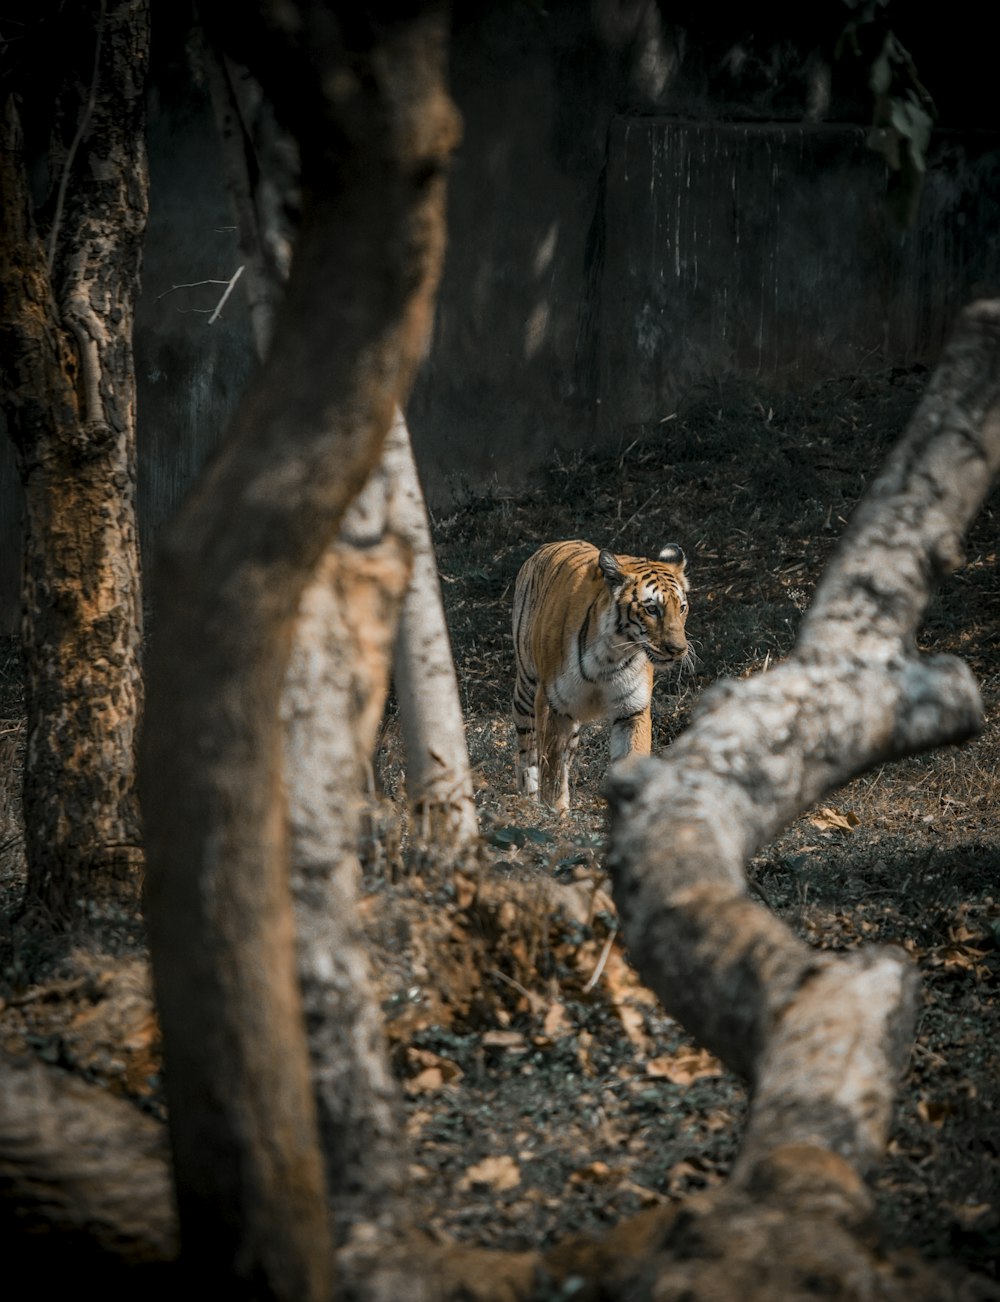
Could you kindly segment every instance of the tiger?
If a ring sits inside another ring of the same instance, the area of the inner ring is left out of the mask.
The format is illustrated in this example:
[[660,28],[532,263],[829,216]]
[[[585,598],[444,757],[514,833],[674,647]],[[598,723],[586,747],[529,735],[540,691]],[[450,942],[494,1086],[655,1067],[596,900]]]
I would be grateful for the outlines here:
[[517,737],[517,789],[564,814],[569,810],[569,776],[582,722],[610,719],[610,761],[651,753],[651,700],[654,671],[686,660],[689,654],[685,628],[689,605],[685,553],[676,542],[662,548],[656,560],[616,554],[581,540],[549,542],[527,559],[517,575],[513,603],[515,674],[512,714]]

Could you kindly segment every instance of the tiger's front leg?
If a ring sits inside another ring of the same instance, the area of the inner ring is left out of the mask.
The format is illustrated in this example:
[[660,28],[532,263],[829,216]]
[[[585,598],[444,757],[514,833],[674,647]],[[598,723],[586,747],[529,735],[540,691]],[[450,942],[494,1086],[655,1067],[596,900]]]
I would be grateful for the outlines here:
[[617,718],[613,721],[610,731],[610,758],[612,763],[631,755],[648,756],[651,752],[651,709],[648,704],[644,709],[625,717]]
[[539,790],[539,766],[536,721],[536,686],[518,669],[512,705],[512,715],[515,728],[517,749],[516,762],[517,789],[522,794],[538,798]]
[[545,699],[540,688],[536,700],[536,720],[541,800],[559,813],[566,813],[569,809],[569,777],[572,761],[578,747],[580,724],[568,716],[554,711]]

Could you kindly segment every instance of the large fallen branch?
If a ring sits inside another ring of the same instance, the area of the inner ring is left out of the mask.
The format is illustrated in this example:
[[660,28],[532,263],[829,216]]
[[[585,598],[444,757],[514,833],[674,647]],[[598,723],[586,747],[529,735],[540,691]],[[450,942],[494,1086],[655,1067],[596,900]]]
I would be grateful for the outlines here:
[[969,668],[953,657],[917,655],[914,637],[934,581],[961,564],[960,537],[983,501],[1000,461],[1000,302],[969,307],[909,429],[868,491],[816,594],[792,656],[778,668],[745,681],[720,683],[704,696],[691,727],[664,756],[617,769],[607,785],[612,811],[610,863],[631,957],[671,1014],[752,1082],[755,1099],[734,1180],[746,1186],[778,1150],[792,1146],[825,1149],[862,1173],[879,1157],[885,1144],[898,1073],[909,1045],[916,981],[905,954],[882,947],[835,955],[810,948],[746,893],[745,864],[778,830],[818,798],[873,765],[975,735],[982,724],[980,695]]

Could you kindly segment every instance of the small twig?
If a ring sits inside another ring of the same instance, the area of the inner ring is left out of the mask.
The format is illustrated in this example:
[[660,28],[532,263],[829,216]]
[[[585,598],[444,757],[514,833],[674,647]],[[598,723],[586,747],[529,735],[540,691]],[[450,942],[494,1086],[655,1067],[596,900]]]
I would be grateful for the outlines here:
[[219,279],[206,279],[196,282],[184,283],[173,285],[154,299],[154,302],[158,302],[170,293],[181,289],[199,287],[206,285],[229,285],[230,281]]
[[609,932],[597,964],[591,976],[583,987],[583,993],[589,993],[595,986],[599,980],[605,966],[619,927],[615,924]]
[[532,1009],[540,1002],[540,996],[534,994],[528,990],[520,983],[506,975],[498,969],[492,969],[492,975],[496,977],[513,988],[527,1000]]
[[37,1002],[45,1002],[63,999],[85,987],[89,978],[85,977],[78,977],[41,987],[35,987],[22,994],[12,996],[5,1002],[12,1007],[22,1007]]
[[660,491],[658,487],[649,496],[636,510],[615,533],[606,545],[610,547],[625,531],[632,523],[650,504],[659,494]]
[[244,265],[241,264],[236,271],[230,280],[219,302],[206,324],[212,325],[218,318],[236,283],[244,271]]

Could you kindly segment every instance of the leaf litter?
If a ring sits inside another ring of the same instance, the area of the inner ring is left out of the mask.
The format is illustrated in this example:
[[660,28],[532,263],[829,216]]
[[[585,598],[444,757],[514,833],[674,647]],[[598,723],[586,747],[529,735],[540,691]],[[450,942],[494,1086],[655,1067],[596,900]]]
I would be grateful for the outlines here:
[[[600,727],[583,734],[570,817],[559,820],[512,791],[510,591],[519,564],[544,540],[581,536],[638,554],[678,538],[688,554],[693,591],[689,631],[699,659],[692,674],[659,681],[654,702],[654,751],[681,732],[701,691],[719,676],[742,677],[780,663],[843,523],[921,394],[924,374],[897,372],[831,381],[799,396],[720,391],[685,403],[668,422],[623,430],[618,448],[607,456],[557,458],[539,486],[463,494],[434,524],[476,783],[484,844],[458,871],[440,864],[407,823],[399,726],[391,701],[383,730],[360,910],[375,960],[391,1056],[405,1099],[414,1205],[425,1227],[440,1239],[513,1249],[550,1245],[576,1231],[600,1230],[646,1207],[676,1202],[727,1178],[748,1104],[744,1085],[667,1016],[631,968],[603,865],[604,811],[599,792],[608,741]],[[955,1297],[994,1297],[1000,1257],[1000,1001],[1000,861],[996,830],[1000,822],[1000,598],[995,545],[998,502],[994,494],[967,539],[967,565],[933,598],[920,639],[922,650],[962,655],[981,682],[988,721],[980,739],[867,773],[797,820],[748,865],[749,882],[790,926],[817,947],[843,949],[874,941],[900,945],[920,968],[922,989],[916,1037],[885,1159],[872,1178],[887,1249],[911,1251],[958,1271]],[[115,961],[72,955],[56,963],[6,942],[1,954],[0,1043],[81,1073],[162,1116],[162,1081],[145,964],[132,936]],[[0,900],[7,918],[16,910],[24,868],[15,783],[23,751],[23,705],[15,652],[0,658],[0,740],[7,778],[0,786]]]

